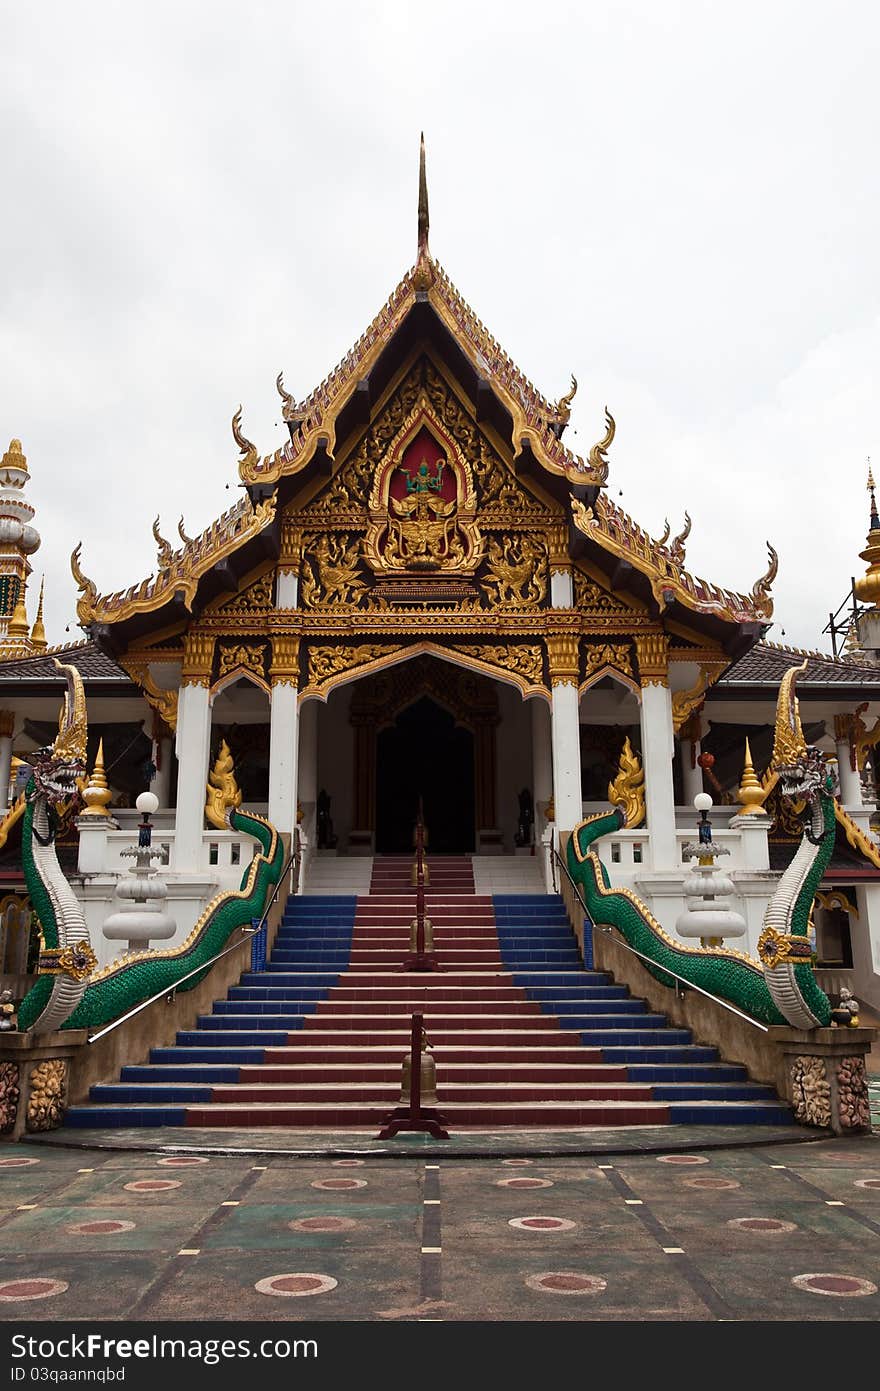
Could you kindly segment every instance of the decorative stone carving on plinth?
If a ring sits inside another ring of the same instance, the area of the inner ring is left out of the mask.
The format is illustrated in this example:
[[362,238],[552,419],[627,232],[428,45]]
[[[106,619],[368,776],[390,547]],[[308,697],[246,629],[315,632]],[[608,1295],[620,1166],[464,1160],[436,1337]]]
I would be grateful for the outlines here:
[[121,878],[116,887],[116,895],[128,903],[107,918],[102,929],[104,936],[110,941],[125,940],[129,954],[146,950],[152,940],[164,940],[173,936],[177,926],[175,920],[163,910],[169,888],[150,861],[161,858],[161,849],[152,849],[150,817],[158,807],[158,800],[154,793],[144,792],[137,799],[136,806],[145,818],[139,827],[139,842],[138,847],[121,852],[124,857],[136,859],[128,878]]

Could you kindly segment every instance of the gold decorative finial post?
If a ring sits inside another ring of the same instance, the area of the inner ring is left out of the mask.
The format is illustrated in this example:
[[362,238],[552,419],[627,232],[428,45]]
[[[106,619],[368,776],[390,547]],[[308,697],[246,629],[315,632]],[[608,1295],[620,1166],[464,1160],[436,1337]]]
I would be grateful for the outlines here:
[[424,135],[422,131],[420,142],[418,211],[418,260],[429,257],[428,237],[429,231],[429,213],[426,171],[426,156]]
[[756,776],[752,760],[749,741],[746,737],[745,748],[745,758],[739,787],[737,793],[739,802],[738,813],[742,815],[767,815],[763,804],[767,793]]
[[36,651],[43,651],[48,646],[43,619],[44,576],[41,581],[37,613],[30,637],[31,647]]
[[25,603],[25,587],[23,583],[19,586],[16,604],[7,631],[9,641],[18,643],[27,641],[29,637],[29,625]]
[[880,516],[878,516],[875,494],[875,484],[872,471],[870,456],[867,457],[868,470],[867,487],[870,497],[870,527],[871,531],[880,530]]
[[94,766],[90,777],[82,795],[86,807],[81,815],[92,817],[109,817],[108,805],[112,798],[112,794],[107,781],[104,763],[103,746],[103,739],[100,739]]
[[867,486],[870,499],[870,527],[865,550],[860,553],[860,558],[869,563],[865,575],[854,582],[854,593],[857,599],[864,603],[880,608],[880,515],[877,510],[874,482],[870,456],[867,460],[868,467]]

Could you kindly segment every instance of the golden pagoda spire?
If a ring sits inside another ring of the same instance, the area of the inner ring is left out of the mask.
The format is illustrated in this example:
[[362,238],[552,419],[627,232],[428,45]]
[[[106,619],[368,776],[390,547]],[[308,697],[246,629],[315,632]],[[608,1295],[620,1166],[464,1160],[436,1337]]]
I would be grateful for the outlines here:
[[763,804],[767,793],[756,776],[752,760],[748,736],[745,742],[745,758],[737,795],[739,801],[738,814],[745,815],[768,815]]
[[93,770],[82,793],[82,799],[87,804],[82,816],[99,817],[110,817],[107,805],[112,800],[112,793],[108,784],[104,765],[103,744],[103,739],[100,739]]
[[877,606],[880,599],[880,515],[878,515],[875,493],[875,484],[869,456],[867,461],[868,465],[867,489],[870,497],[870,528],[867,538],[866,549],[860,553],[860,558],[868,562],[868,567],[864,576],[854,582],[855,597],[865,603]]
[[420,142],[418,213],[418,261],[429,257],[428,237],[429,231],[429,213],[426,171],[426,156],[424,135],[422,131]]
[[19,588],[15,607],[12,617],[9,622],[7,633],[10,643],[27,642],[30,630],[25,603],[25,586],[22,582]]
[[44,583],[45,576],[41,580],[37,614],[30,636],[31,647],[36,651],[44,651],[48,645],[44,626],[43,615]]

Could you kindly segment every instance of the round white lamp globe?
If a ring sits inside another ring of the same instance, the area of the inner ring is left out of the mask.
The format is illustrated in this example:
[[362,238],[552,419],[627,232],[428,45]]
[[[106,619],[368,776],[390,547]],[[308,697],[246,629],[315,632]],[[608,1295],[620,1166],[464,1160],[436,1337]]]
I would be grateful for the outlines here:
[[144,791],[136,798],[136,808],[142,814],[153,814],[157,811],[159,804],[158,797],[153,793],[149,791]]
[[700,812],[707,811],[713,806],[713,800],[709,794],[705,792],[700,792],[693,798],[693,804],[696,810]]

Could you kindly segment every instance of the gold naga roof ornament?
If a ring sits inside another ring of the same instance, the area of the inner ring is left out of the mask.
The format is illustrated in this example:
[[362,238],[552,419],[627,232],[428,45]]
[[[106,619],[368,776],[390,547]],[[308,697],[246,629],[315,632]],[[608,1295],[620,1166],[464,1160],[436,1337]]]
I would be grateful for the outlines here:
[[671,557],[677,565],[683,566],[685,561],[685,543],[691,531],[692,523],[689,514],[685,510],[683,527],[681,531],[674,539],[669,547]]
[[595,444],[589,452],[588,461],[600,485],[606,483],[609,467],[607,457],[607,451],[614,439],[616,428],[614,419],[606,405],[605,410],[606,432],[601,441]]
[[785,673],[780,684],[778,696],[773,749],[770,764],[773,769],[797,764],[807,757],[807,747],[802,727],[796,690],[797,676],[807,671],[808,664],[805,659],[799,666],[789,668]]
[[668,518],[664,518],[664,531],[661,537],[658,539],[657,544],[660,547],[664,547],[668,541],[671,533],[671,527]]
[[770,589],[778,571],[778,555],[771,543],[766,541],[769,561],[768,568],[764,575],[756,582],[751,591],[751,596],[758,610],[768,617],[772,614],[773,606]]
[[159,529],[160,518],[157,514],[152,527],[152,534],[159,548],[157,558],[158,567],[160,571],[167,570],[171,566],[173,559],[173,551],[171,546],[161,535]]
[[86,624],[94,615],[94,608],[97,597],[97,588],[93,581],[84,574],[80,566],[80,560],[83,542],[79,541],[73,551],[70,560],[72,575],[77,584],[80,595],[77,605],[77,612],[78,618],[82,624]]
[[188,535],[184,528],[184,517],[181,513],[177,526],[178,534],[184,545],[191,545],[195,543],[193,538]]
[[285,389],[283,381],[283,372],[279,372],[276,381],[276,388],[283,402],[282,417],[285,422],[291,422],[300,423],[305,418],[303,412],[299,410],[293,396]]
[[556,418],[551,421],[551,428],[557,438],[561,438],[562,433],[569,422],[571,415],[571,406],[577,391],[578,385],[576,377],[571,373],[571,390],[560,398],[553,409],[553,414]]
[[255,445],[244,436],[241,430],[242,408],[241,403],[232,417],[231,425],[233,437],[240,450],[241,457],[239,465],[240,471],[248,465],[258,462],[259,456]]

